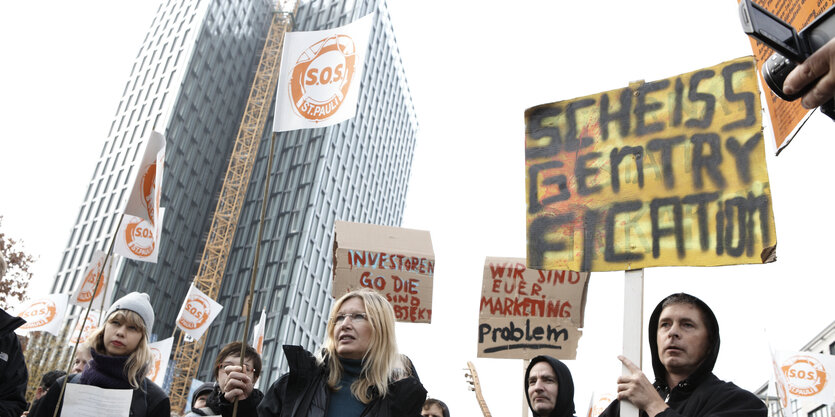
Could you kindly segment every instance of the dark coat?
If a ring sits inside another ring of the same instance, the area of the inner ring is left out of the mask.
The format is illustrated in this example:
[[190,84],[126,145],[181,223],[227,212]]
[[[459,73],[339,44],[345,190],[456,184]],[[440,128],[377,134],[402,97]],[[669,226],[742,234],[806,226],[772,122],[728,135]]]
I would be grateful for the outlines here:
[[[324,417],[327,412],[330,389],[327,384],[328,369],[318,364],[314,356],[299,346],[284,345],[284,350],[290,370],[269,388],[258,408],[258,417]],[[377,397],[366,406],[361,416],[376,417],[419,417],[427,393],[413,371],[413,376],[389,384],[389,392],[384,398]]]
[[[566,365],[560,361],[550,356],[540,355],[531,360],[525,374],[524,385],[524,394],[532,411],[532,415],[536,417],[572,417],[575,415],[574,396],[574,387],[572,375]],[[533,366],[541,361],[547,361],[554,371],[557,377],[558,388],[556,405],[548,416],[538,416],[531,406],[530,397],[528,394],[529,380],[530,373]]]
[[[656,416],[663,417],[675,417],[679,416],[696,417],[730,417],[734,416],[747,417],[767,417],[767,409],[764,403],[753,394],[731,383],[719,380],[712,372],[719,352],[720,342],[718,322],[712,310],[702,301],[694,297],[696,306],[702,311],[709,333],[710,348],[701,364],[692,374],[671,388],[667,386],[667,372],[658,355],[657,337],[658,323],[663,307],[664,300],[657,305],[650,318],[649,325],[649,341],[655,378],[654,385],[661,398],[665,398],[669,408]],[[615,400],[601,415],[601,417],[619,416],[619,401]],[[641,411],[641,416],[646,416],[645,412]]]
[[[193,410],[197,415],[220,415],[224,417],[229,417],[233,415],[234,403],[227,400],[221,392],[219,387],[216,382],[206,401],[206,406],[211,412],[207,414],[198,414]],[[257,407],[265,395],[259,389],[254,389],[245,400],[238,400],[238,416],[244,416],[255,415],[257,412]]]
[[[168,396],[162,389],[149,379],[145,378],[141,384],[141,389],[133,389],[130,411],[130,417],[170,417],[170,404]],[[50,390],[43,396],[41,401],[32,409],[29,415],[31,417],[52,417],[55,407],[59,407],[59,414],[63,404],[63,398],[59,406],[58,401],[58,400],[65,377],[58,379]],[[80,378],[80,374],[71,374],[68,383],[77,383]]]
[[28,373],[19,341],[14,330],[26,323],[22,318],[11,316],[0,308],[0,417],[19,417],[27,407],[25,396],[28,379]]

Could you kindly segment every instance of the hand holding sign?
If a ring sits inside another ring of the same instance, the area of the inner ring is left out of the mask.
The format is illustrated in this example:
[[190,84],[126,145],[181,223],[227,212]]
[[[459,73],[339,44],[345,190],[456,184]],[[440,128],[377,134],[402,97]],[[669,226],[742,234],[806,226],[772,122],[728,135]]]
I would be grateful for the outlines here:
[[646,411],[649,417],[653,417],[668,407],[645,375],[634,363],[624,356],[618,356],[618,358],[632,373],[631,375],[618,377],[618,399],[628,401],[640,409]]

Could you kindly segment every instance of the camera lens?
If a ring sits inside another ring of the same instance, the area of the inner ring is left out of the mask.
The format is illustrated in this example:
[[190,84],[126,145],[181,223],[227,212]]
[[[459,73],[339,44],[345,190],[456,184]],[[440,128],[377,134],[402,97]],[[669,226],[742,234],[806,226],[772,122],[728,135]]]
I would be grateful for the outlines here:
[[763,78],[768,86],[777,96],[786,101],[793,101],[802,96],[802,92],[792,95],[788,95],[783,92],[783,84],[788,74],[798,65],[778,53],[773,53],[762,66],[762,72]]

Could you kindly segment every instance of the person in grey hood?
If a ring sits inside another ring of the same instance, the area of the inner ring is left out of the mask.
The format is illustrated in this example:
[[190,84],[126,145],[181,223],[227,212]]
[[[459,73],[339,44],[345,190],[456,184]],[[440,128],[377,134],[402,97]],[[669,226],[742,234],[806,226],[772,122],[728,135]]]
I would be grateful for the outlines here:
[[754,395],[730,382],[719,380],[712,372],[718,355],[720,343],[718,322],[712,311],[703,301],[689,294],[677,293],[667,297],[657,305],[650,318],[648,331],[655,381],[652,385],[645,375],[629,359],[619,356],[624,365],[632,371],[631,375],[618,377],[618,398],[600,415],[604,417],[619,416],[619,400],[628,400],[641,410],[641,415],[651,417],[666,417],[685,416],[689,417],[712,416],[730,417],[734,416],[757,417],[767,417],[766,405]]
[[536,417],[572,417],[576,414],[573,400],[574,394],[574,386],[571,374],[567,366],[560,361],[550,356],[541,355],[532,359],[526,371],[524,382],[525,394],[530,408]]

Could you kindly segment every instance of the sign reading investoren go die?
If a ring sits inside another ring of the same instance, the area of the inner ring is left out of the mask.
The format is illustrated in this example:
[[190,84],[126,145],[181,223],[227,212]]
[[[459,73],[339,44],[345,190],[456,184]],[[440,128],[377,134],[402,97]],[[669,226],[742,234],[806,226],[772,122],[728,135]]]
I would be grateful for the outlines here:
[[536,106],[525,111],[526,126],[527,264],[528,268],[585,271],[627,270],[655,266],[707,266],[771,262],[775,257],[776,238],[763,141],[759,92],[753,58],[745,57],[678,76],[570,100]]

